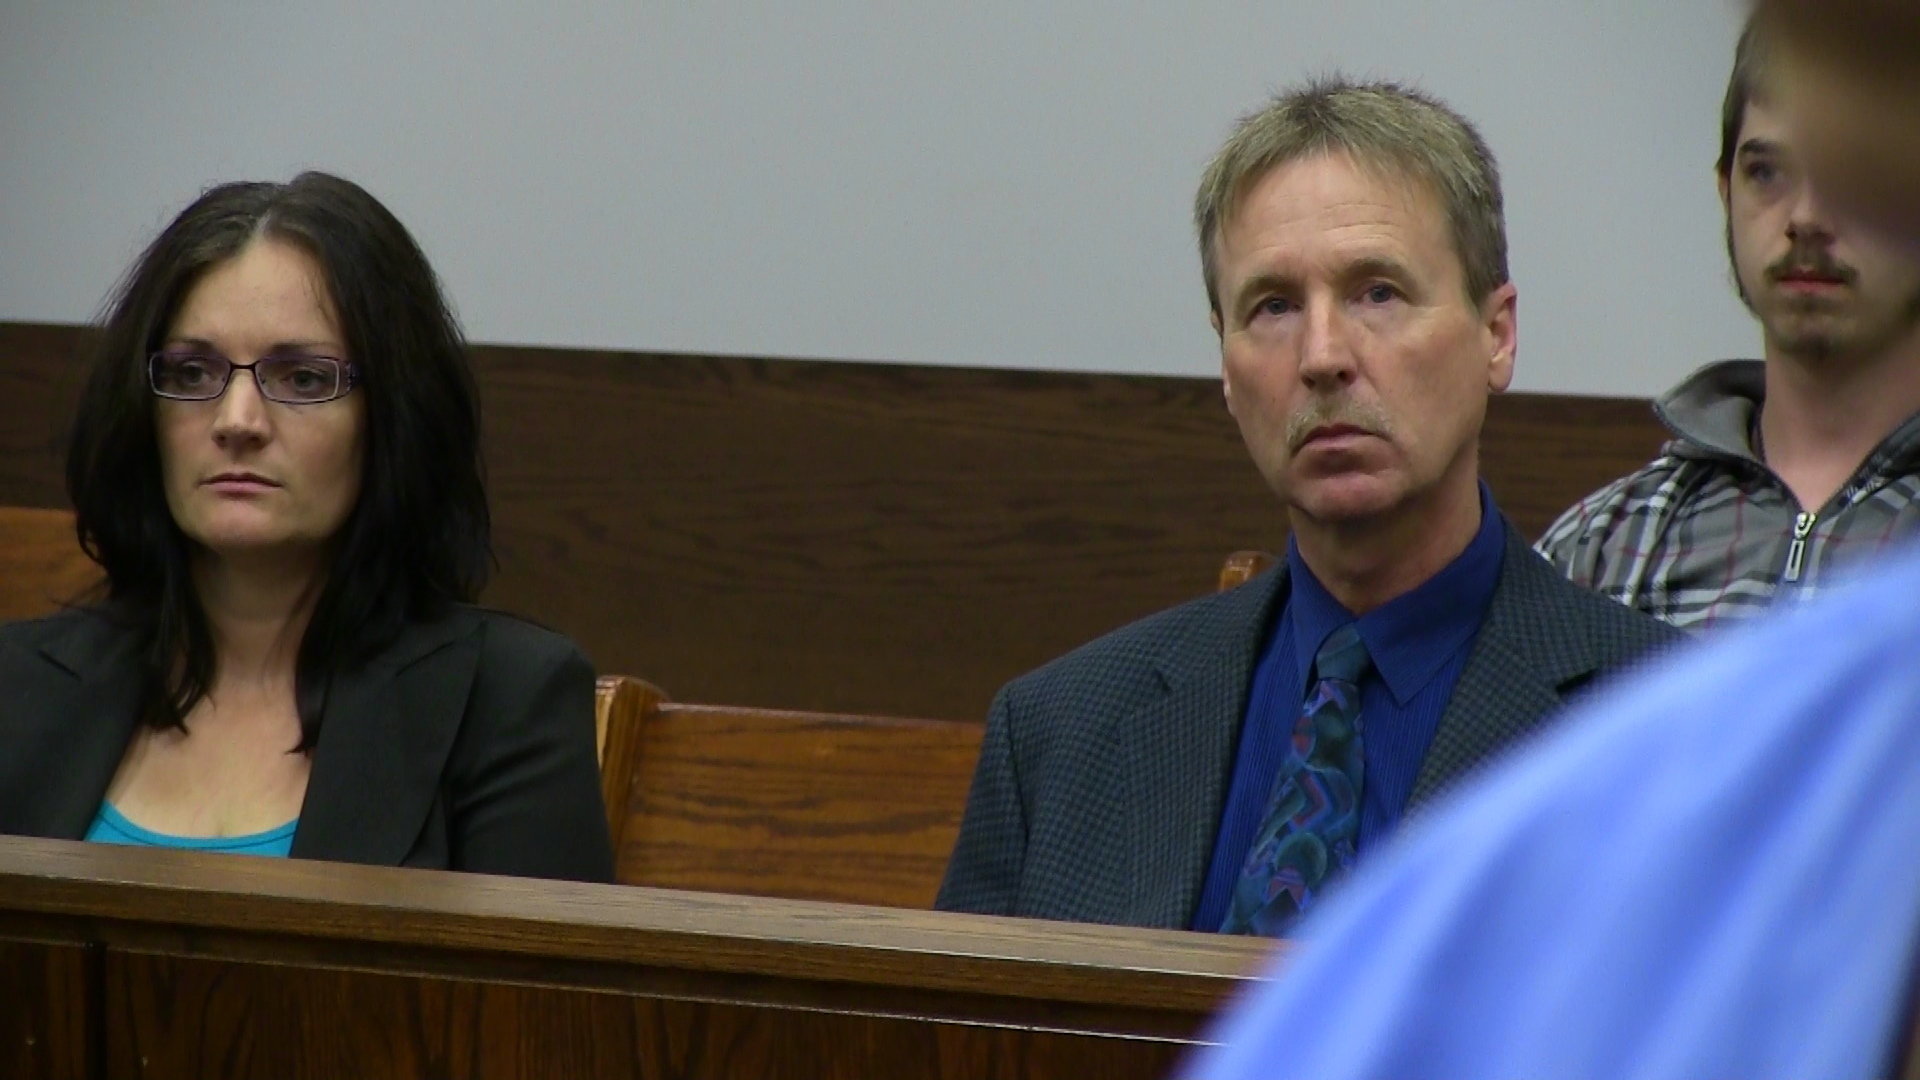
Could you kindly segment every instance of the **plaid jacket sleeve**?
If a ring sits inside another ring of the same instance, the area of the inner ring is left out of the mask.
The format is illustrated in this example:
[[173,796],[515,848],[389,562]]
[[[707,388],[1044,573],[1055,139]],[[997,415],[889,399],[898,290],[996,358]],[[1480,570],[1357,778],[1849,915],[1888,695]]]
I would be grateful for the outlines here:
[[1604,545],[1598,542],[1617,526],[1633,501],[1635,473],[1611,482],[1583,498],[1552,523],[1534,546],[1564,577],[1583,587],[1606,592]]

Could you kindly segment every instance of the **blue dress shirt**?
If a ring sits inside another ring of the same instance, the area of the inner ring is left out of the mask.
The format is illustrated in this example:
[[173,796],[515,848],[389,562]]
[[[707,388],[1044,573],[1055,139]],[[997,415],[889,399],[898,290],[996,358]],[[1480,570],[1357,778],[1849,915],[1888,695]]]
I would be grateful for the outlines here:
[[1843,1080],[1894,1075],[1920,961],[1920,550],[1910,547],[1894,561],[1854,568],[1854,583],[1670,653],[1640,677],[1596,689],[1544,738],[1451,796],[1400,835],[1303,921],[1305,943],[1284,962],[1277,980],[1238,1006],[1193,1074],[1208,1080],[1393,1077]]
[[[1356,619],[1375,669],[1361,684],[1361,722],[1364,777],[1357,849],[1364,852],[1398,823],[1498,582],[1506,544],[1506,526],[1484,484],[1480,485],[1480,527],[1464,551],[1426,583]],[[1252,680],[1233,771],[1209,868],[1191,928],[1208,932],[1217,930],[1231,903],[1233,887],[1270,802],[1274,782],[1305,697],[1312,660],[1329,634],[1356,620],[1312,574],[1290,540],[1288,550],[1290,594],[1274,622]]]

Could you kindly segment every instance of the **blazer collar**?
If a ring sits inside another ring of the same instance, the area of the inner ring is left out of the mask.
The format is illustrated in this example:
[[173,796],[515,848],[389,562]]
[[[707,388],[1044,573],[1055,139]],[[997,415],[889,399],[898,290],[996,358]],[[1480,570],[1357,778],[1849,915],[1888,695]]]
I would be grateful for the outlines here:
[[[1154,655],[1152,662],[1165,693],[1116,718],[1107,730],[1125,791],[1144,794],[1128,798],[1129,818],[1112,858],[1129,869],[1126,907],[1111,920],[1168,928],[1187,928],[1200,898],[1226,794],[1254,667],[1269,624],[1290,594],[1285,562],[1218,598],[1185,632]],[[1594,675],[1599,666],[1584,623],[1568,601],[1569,586],[1508,524],[1500,576],[1488,610],[1416,781],[1410,807],[1416,807],[1491,754],[1521,737],[1561,706],[1562,694]]]
[[1417,807],[1501,748],[1519,740],[1563,705],[1563,694],[1594,676],[1601,666],[1580,610],[1567,601],[1574,587],[1528,546],[1509,522],[1507,546],[1499,580],[1484,621],[1416,779],[1409,806]]
[[110,606],[73,611],[49,620],[53,628],[37,648],[40,654],[75,678],[87,682],[100,682],[138,674],[140,660],[135,654],[135,640],[121,614]]
[[290,854],[297,857],[393,866],[404,864],[441,793],[441,778],[465,709],[481,648],[481,621],[473,609],[457,608],[443,618],[410,626],[385,650],[362,668],[337,676],[329,688],[306,796]]
[[1268,625],[1287,594],[1288,576],[1283,562],[1245,584],[1216,597],[1200,618],[1152,659],[1165,693],[1117,721],[1109,730],[1117,738],[1124,792],[1156,793],[1154,798],[1129,797],[1130,819],[1117,865],[1132,865],[1124,921],[1141,925],[1185,929],[1198,902],[1225,798],[1254,666]]
[[[338,861],[398,865],[406,861],[439,795],[441,776],[464,713],[481,646],[482,622],[476,611],[460,606],[439,619],[409,625],[385,650],[361,668],[338,676],[330,688],[292,855]],[[77,839],[84,835],[118,769],[136,725],[142,676],[132,634],[108,612],[90,611],[57,617],[44,639],[28,649],[0,649],[0,681],[14,696],[0,711],[0,805],[0,832]]]
[[70,839],[84,837],[122,760],[136,722],[143,677],[132,637],[104,611],[83,610],[49,619],[49,634],[32,649],[0,649],[0,685],[8,686],[9,698],[0,714],[0,742],[7,750],[0,758],[0,832]]

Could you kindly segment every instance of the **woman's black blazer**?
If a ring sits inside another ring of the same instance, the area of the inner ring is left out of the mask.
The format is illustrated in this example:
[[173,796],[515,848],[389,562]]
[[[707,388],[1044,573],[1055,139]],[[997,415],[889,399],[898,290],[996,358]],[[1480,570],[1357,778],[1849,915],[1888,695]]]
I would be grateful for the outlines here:
[[[610,882],[613,862],[596,761],[592,667],[571,640],[511,616],[459,605],[437,620],[411,625],[376,658],[330,685],[291,855],[297,858]],[[131,633],[100,611],[78,610],[0,627],[0,833],[79,840],[91,824],[134,732],[142,679]]]

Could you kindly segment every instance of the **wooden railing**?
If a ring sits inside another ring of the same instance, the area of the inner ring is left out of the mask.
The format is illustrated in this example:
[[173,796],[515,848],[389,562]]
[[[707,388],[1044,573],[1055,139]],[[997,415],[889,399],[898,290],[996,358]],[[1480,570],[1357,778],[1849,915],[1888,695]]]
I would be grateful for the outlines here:
[[1259,940],[753,898],[0,837],[0,1075],[50,1078],[354,1077],[625,1078],[1000,1077],[1125,1080],[1163,1076],[1206,1031],[1210,1016],[1261,973],[1280,946]]

